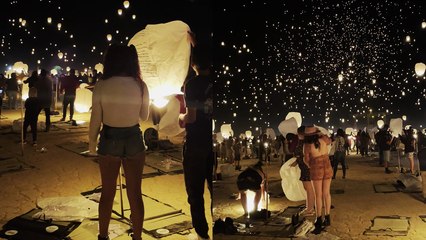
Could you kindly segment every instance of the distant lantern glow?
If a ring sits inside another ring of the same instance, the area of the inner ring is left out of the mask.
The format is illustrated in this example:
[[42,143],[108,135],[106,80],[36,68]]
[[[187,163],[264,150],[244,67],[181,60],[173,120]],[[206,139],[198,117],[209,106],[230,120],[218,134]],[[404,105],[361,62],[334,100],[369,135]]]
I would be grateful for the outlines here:
[[69,67],[70,66],[66,67],[66,71],[68,72],[72,69]]
[[422,77],[424,74],[426,69],[426,65],[424,63],[420,62],[421,63],[417,63],[415,66],[415,72],[417,76]]
[[52,18],[50,17],[47,18],[47,23],[51,24],[52,22]]
[[402,120],[406,121],[407,120],[407,116],[405,115],[403,115],[402,118]]
[[89,111],[92,104],[92,93],[89,89],[85,88],[90,85],[84,83],[82,84],[80,84],[80,86],[76,91],[75,110],[80,113],[88,112]]
[[122,15],[123,11],[122,9],[118,9],[118,11],[117,9],[118,15]]
[[58,30],[61,30],[62,25],[63,24],[59,23],[57,25]]
[[24,26],[26,25],[26,20],[22,20],[21,25]]
[[384,125],[384,121],[382,120],[378,120],[377,123],[378,128],[381,129]]
[[107,34],[107,36],[106,36],[108,41],[111,41],[112,39],[112,35],[111,34]]
[[408,34],[405,39],[406,42],[411,42],[411,38]]
[[421,27],[422,29],[426,29],[426,22],[422,22]]
[[132,16],[132,19],[136,19],[136,15],[134,13]]
[[105,23],[108,23],[108,19],[105,19]]
[[124,8],[127,8],[125,9],[129,8],[130,4],[130,2],[128,1],[124,1],[123,4]]
[[338,79],[340,82],[343,81],[343,76],[344,75],[340,74],[338,75]]
[[57,54],[59,59],[62,59],[64,55],[62,52],[60,52]]

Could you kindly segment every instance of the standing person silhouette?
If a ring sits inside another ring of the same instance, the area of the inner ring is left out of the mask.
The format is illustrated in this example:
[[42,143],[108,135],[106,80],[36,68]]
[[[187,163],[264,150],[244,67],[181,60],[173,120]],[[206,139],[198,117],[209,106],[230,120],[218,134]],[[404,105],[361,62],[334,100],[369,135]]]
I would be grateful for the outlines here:
[[68,104],[70,107],[70,121],[74,120],[73,119],[74,109],[74,104],[76,96],[76,89],[79,87],[80,83],[76,75],[75,74],[75,69],[71,69],[70,72],[69,76],[66,76],[62,79],[60,91],[64,93],[63,106],[63,116],[60,121],[65,121],[67,112]]
[[[318,234],[323,230],[324,226],[329,226],[331,222],[330,219],[331,199],[330,190],[331,180],[333,172],[329,158],[327,145],[331,144],[330,138],[323,134],[314,126],[305,127],[304,146],[304,160],[310,172],[310,176],[313,183],[315,195],[315,207],[316,217],[315,228],[313,232],[314,234]],[[324,205],[324,213],[325,217],[324,222],[322,219],[323,207]]]
[[183,163],[185,183],[191,214],[193,227],[194,227],[199,239],[210,239],[208,233],[209,228],[205,214],[205,205],[203,195],[206,180],[211,196],[212,186],[213,154],[212,147],[212,110],[213,112],[212,89],[213,85],[210,76],[210,60],[208,56],[209,49],[204,48],[198,44],[193,50],[192,61],[191,65],[196,73],[195,77],[187,81],[184,87],[184,93],[186,108],[186,113],[179,116],[179,119],[185,124],[186,136],[183,152]]
[[[136,50],[134,46],[127,46],[112,44],[107,50],[104,61],[104,75],[96,84],[93,92],[89,136],[89,155],[99,154],[99,162],[102,185],[102,191],[99,206],[99,240],[108,240],[108,230],[116,188],[117,177],[122,164],[126,178],[126,188],[131,211],[131,219],[133,231],[132,240],[141,240],[144,215],[144,208],[141,189],[142,174],[145,161],[145,148],[142,133],[139,127],[139,120],[147,120],[149,109],[149,97],[148,88],[141,78],[139,64]],[[100,132],[99,143],[96,141]],[[96,153],[97,142],[99,147]]]
[[52,101],[53,90],[52,89],[52,81],[48,75],[46,70],[42,68],[38,79],[35,85],[37,89],[37,96],[39,100],[41,109],[43,109],[45,113],[46,119],[45,123],[46,127],[45,131],[48,132],[50,128],[50,123],[51,125],[50,118],[51,113],[50,109]]

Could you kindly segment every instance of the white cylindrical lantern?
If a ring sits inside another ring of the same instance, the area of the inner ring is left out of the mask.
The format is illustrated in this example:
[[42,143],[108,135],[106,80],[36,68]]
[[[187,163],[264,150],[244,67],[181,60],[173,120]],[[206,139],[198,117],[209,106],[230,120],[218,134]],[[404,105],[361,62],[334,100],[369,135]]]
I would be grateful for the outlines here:
[[421,27],[422,29],[426,29],[426,22],[424,22],[426,21],[422,22]]
[[246,130],[248,131],[245,131],[245,134],[248,139],[251,139],[252,135],[252,132],[250,130]]
[[48,16],[47,21],[49,24],[52,23],[52,19],[53,18],[49,17]]
[[415,66],[415,72],[417,76],[422,77],[424,74],[426,69],[426,65],[424,63],[420,62],[421,63],[417,63]]
[[118,9],[118,11],[117,9],[118,15],[122,15],[122,11],[123,13],[122,9]]
[[64,56],[62,52],[58,52],[58,54],[57,54],[59,59],[62,59],[63,57]]
[[290,118],[285,120],[280,123],[278,127],[280,133],[284,136],[285,136],[289,133],[297,134],[297,130],[298,126],[297,120],[293,117]]
[[57,25],[58,30],[61,30],[62,25],[63,24],[59,23]]
[[377,125],[379,129],[383,128],[384,124],[384,121],[382,120],[378,120],[377,123]]
[[400,135],[402,135],[403,125],[403,120],[401,118],[397,118],[395,119],[391,119],[389,125],[390,130],[391,128],[391,132],[392,136],[397,137]]
[[112,35],[111,34],[107,34],[107,36],[106,36],[108,41],[111,41],[112,39]]
[[228,138],[233,136],[233,132],[231,124],[223,124],[221,127],[221,132],[222,136],[226,139],[228,139]]
[[85,83],[82,83],[76,91],[75,110],[80,113],[88,112],[90,109],[92,105],[92,91],[91,91],[85,87],[89,86],[89,85]]
[[123,2],[124,9],[125,7],[126,9],[129,8],[130,4],[130,2],[126,0],[126,1]]
[[349,128],[349,127],[345,129],[345,133],[348,135],[351,135],[354,130],[353,128]]

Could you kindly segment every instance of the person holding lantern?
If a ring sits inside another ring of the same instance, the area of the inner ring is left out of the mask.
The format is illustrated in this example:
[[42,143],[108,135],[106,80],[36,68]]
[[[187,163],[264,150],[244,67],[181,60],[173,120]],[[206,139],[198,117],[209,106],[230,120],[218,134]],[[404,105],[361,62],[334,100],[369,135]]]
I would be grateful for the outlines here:
[[210,58],[208,57],[209,49],[202,45],[198,44],[193,48],[191,65],[196,73],[195,77],[187,81],[184,87],[184,96],[186,108],[185,113],[179,115],[179,120],[184,123],[186,131],[186,136],[183,151],[183,164],[185,185],[191,212],[192,222],[199,239],[210,239],[208,232],[209,228],[205,214],[205,205],[203,196],[204,192],[205,182],[207,181],[208,187],[211,195],[212,190],[213,154],[212,148],[213,144],[212,137],[212,123],[213,103],[212,99],[213,93],[213,85],[210,76]]

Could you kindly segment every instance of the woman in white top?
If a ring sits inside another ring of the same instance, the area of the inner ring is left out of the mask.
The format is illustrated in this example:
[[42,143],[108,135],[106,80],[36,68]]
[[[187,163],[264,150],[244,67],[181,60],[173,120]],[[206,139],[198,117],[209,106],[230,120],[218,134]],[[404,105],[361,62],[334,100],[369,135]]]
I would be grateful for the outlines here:
[[[131,211],[131,217],[133,232],[132,240],[140,240],[144,216],[144,208],[141,190],[142,173],[145,160],[145,148],[142,133],[139,127],[139,121],[148,119],[149,95],[147,87],[140,77],[140,69],[136,50],[134,46],[117,45],[113,44],[108,49],[105,56],[103,77],[97,83],[93,92],[89,136],[89,155],[99,154],[99,162],[102,185],[102,193],[99,205],[99,232],[98,239],[108,239],[108,230],[116,188],[116,181],[122,164],[126,178],[126,188]],[[100,132],[99,144],[97,140]]]

